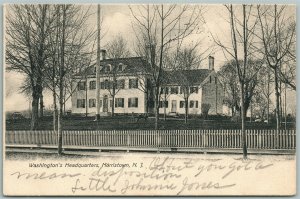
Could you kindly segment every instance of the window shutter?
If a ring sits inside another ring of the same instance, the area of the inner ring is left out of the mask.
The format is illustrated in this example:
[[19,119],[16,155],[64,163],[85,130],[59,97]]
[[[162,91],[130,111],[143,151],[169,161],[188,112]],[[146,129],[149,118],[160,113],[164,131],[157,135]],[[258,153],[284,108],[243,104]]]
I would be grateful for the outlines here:
[[135,107],[138,107],[138,98],[135,98],[136,104],[135,102]]
[[128,107],[131,107],[131,98],[128,98]]

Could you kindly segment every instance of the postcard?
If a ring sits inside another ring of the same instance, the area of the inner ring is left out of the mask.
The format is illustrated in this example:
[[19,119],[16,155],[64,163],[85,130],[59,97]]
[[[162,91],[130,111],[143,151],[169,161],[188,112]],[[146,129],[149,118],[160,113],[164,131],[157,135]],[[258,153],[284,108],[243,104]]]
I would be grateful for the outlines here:
[[253,196],[291,196],[296,194],[296,5],[258,4],[99,4],[5,4],[4,9],[3,26],[4,100],[3,149],[3,194],[7,196]]

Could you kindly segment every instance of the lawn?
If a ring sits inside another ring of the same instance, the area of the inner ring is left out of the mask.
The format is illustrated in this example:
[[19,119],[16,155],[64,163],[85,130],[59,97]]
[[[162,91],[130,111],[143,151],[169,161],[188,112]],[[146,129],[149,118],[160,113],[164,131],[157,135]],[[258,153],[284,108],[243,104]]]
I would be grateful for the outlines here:
[[[101,117],[100,121],[94,121],[94,117],[86,117],[73,116],[69,117],[65,117],[62,122],[64,130],[135,130],[139,129],[143,130],[150,129],[154,129],[154,122],[155,118],[151,117],[146,120],[142,119],[138,121],[135,120],[130,116]],[[189,129],[240,129],[241,123],[232,121],[229,119],[220,118],[216,118],[209,120],[205,120],[198,118],[193,118],[189,119],[186,125],[183,118],[167,118],[165,122],[162,117],[159,122],[159,129],[173,130],[178,129],[178,130]],[[19,119],[17,120],[6,120],[6,130],[30,130],[30,119]],[[276,124],[274,123],[268,124],[261,122],[246,122],[246,129],[276,129]],[[45,117],[40,120],[37,130],[53,130],[52,117]],[[287,125],[288,129],[295,129],[295,123],[288,123]]]

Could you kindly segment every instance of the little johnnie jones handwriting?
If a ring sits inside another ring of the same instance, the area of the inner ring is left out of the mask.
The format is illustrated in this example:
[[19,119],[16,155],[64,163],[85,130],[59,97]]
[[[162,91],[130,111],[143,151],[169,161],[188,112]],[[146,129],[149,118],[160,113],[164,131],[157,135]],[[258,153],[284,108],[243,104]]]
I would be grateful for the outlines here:
[[[252,170],[256,171],[265,169],[274,165],[269,163],[251,161],[245,162],[231,162],[228,164],[222,164],[222,162],[214,161],[214,163],[203,165],[192,159],[186,159],[182,161],[174,163],[177,159],[166,157],[168,158],[154,158],[149,165],[147,170],[127,170],[123,168],[111,171],[107,171],[103,167],[93,172],[87,182],[83,182],[78,178],[72,188],[72,192],[75,194],[79,191],[102,191],[112,193],[130,194],[133,191],[140,191],[144,192],[151,191],[175,191],[176,195],[184,194],[188,194],[189,191],[215,190],[231,188],[235,186],[237,182],[223,183],[223,179],[227,178],[237,172],[244,172]],[[218,180],[205,179],[205,182],[203,179],[199,178],[202,173],[215,172],[218,170],[222,172]],[[193,176],[189,178],[184,173],[194,172]]]
[[156,191],[159,193],[170,193],[180,195],[189,194],[189,192],[197,192],[213,190],[229,189],[236,186],[235,175],[246,174],[251,171],[257,171],[267,169],[275,165],[261,161],[234,161],[225,163],[220,160],[213,161],[209,163],[205,163],[198,159],[187,158],[179,159],[167,157],[165,158],[156,157],[147,163],[145,161],[142,167],[108,167],[103,165],[98,168],[89,168],[89,171],[83,168],[75,170],[82,173],[50,172],[49,170],[38,172],[23,172],[17,171],[10,174],[18,180],[45,180],[49,181],[57,180],[52,183],[60,183],[60,179],[65,178],[61,182],[67,180],[72,194],[82,194],[96,191],[99,195],[107,193],[117,194],[129,194],[139,192],[144,193]]

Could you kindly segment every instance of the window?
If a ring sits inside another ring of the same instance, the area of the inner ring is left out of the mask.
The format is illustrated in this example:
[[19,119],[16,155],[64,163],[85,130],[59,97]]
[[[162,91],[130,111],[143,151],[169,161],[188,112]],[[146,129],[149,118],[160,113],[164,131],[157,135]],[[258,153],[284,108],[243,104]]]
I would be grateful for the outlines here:
[[121,62],[118,66],[118,71],[120,71],[120,72],[124,70],[125,67]]
[[124,89],[125,87],[125,80],[123,79],[119,80],[117,80],[117,88],[120,89]]
[[109,64],[105,66],[104,65],[104,70],[105,72],[109,72],[111,68],[111,65]]
[[112,88],[111,85],[112,87],[112,82],[108,80],[103,81],[105,82],[100,82],[100,88],[103,89],[111,89]]
[[166,108],[168,108],[168,101],[165,101],[164,103]]
[[134,88],[138,88],[138,79],[129,79],[129,89]]
[[194,108],[194,103],[195,105],[194,101],[190,101],[189,108]]
[[198,101],[190,101],[189,108],[198,108]]
[[190,87],[190,93],[198,93],[198,87]]
[[77,99],[77,108],[85,108],[85,99]]
[[178,87],[171,87],[171,94],[178,94]]
[[159,108],[165,108],[163,107],[168,108],[168,101],[160,101],[159,104]]
[[138,98],[128,98],[128,107],[138,107]]
[[163,89],[162,87],[162,92],[160,93],[165,94],[167,94],[165,95],[169,94],[169,87],[165,87]]
[[180,90],[180,94],[184,93],[183,92],[183,87],[181,85]]
[[110,106],[111,108],[113,103],[112,100],[110,100]]
[[185,106],[185,101],[180,101],[180,108],[184,108]]
[[78,90],[85,90],[86,86],[86,82],[78,82]]
[[180,87],[180,94],[189,94],[188,91],[189,91],[189,87],[185,86],[181,86],[183,87]]
[[120,107],[124,108],[124,98],[116,98],[115,101],[115,106],[116,108]]
[[96,107],[96,99],[89,99],[89,108]]
[[100,82],[100,88],[103,89],[104,89],[104,82]]
[[109,89],[110,87],[110,82],[107,80],[105,80],[104,83],[104,89]]
[[92,90],[96,89],[96,81],[90,81],[89,84],[89,89]]

